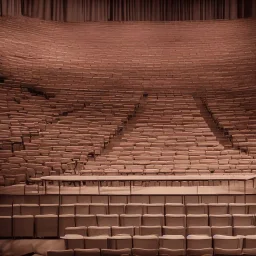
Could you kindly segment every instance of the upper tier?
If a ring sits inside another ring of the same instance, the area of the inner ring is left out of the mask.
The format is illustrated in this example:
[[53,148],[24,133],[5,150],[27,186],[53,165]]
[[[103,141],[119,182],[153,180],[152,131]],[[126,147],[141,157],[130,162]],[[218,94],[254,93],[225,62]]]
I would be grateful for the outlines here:
[[28,84],[39,84],[46,87],[77,88],[86,88],[90,87],[97,88],[137,88],[146,90],[167,88],[178,89],[185,91],[220,89],[235,90],[255,86],[256,78],[255,74],[256,58],[256,20],[247,19],[227,21],[151,22],[132,22],[122,23],[118,22],[98,23],[89,22],[80,24],[74,23],[62,23],[42,21],[23,17],[16,18],[0,17],[0,50],[1,62],[0,71],[7,79]]

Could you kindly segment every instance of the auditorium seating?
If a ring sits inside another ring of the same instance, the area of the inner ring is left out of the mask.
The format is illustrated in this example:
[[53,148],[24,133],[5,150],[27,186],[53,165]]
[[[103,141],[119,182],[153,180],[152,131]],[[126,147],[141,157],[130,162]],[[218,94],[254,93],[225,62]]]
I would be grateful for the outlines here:
[[[72,212],[61,212],[60,209],[66,205],[55,206],[54,211],[45,211],[45,205],[41,206],[32,204],[20,205],[1,205],[1,212],[0,221],[7,231],[0,234],[1,237],[33,237],[42,238],[63,236],[66,234],[74,234],[91,237],[101,235],[110,236],[122,234],[133,235],[154,235],[158,236],[167,235],[206,235],[211,236],[218,235],[235,235],[239,236],[256,235],[255,213],[249,213],[250,206],[254,206],[254,204],[246,204],[246,209],[245,213],[233,213],[229,212],[236,204],[226,204],[228,211],[212,214],[209,210],[212,204],[204,204],[205,213],[190,213],[191,204],[183,205],[184,209],[184,213],[166,213],[165,208],[170,206],[170,204],[162,205],[163,212],[159,213],[147,213],[147,208],[150,204],[141,205],[144,209],[142,213],[126,213],[126,210],[121,214],[113,212],[109,213],[107,204],[105,204],[105,213],[90,213],[90,204],[86,205],[89,211],[77,213],[74,204]],[[195,208],[202,206],[202,204],[194,204]],[[129,204],[122,206],[126,209]],[[225,206],[222,202],[219,206]],[[213,204],[216,208],[218,204]]]
[[192,91],[197,91],[201,92],[209,88],[229,88],[242,89],[255,85],[254,69],[255,61],[253,57],[255,37],[255,19],[249,19],[210,21],[187,21],[162,23],[162,22],[133,22],[131,27],[125,23],[112,23],[102,24],[97,22],[83,23],[49,22],[20,16],[18,17],[1,17],[0,22],[2,40],[1,45],[3,60],[4,64],[1,73],[6,77],[5,81],[11,80],[18,84],[41,84],[45,87],[70,88],[71,86],[75,88],[145,88],[149,90],[164,90],[171,87],[185,92]]
[[[255,20],[223,21],[218,23],[218,30],[212,22],[197,23],[184,22],[176,26],[170,22],[167,34],[165,25],[159,23],[134,25],[132,30],[125,27],[126,33],[121,33],[123,24],[102,27],[97,24],[74,24],[43,22],[23,17],[0,17],[1,37],[14,39],[1,43],[5,64],[2,72],[7,78],[1,88],[1,131],[0,146],[3,150],[0,156],[1,174],[34,173],[41,175],[71,173],[73,169],[83,170],[85,174],[165,174],[208,173],[212,170],[217,173],[255,172],[255,159],[242,150],[245,146],[253,154],[253,138],[248,141],[243,138],[234,149],[230,142],[212,128],[202,110],[204,106],[200,99],[207,105],[217,98],[213,105],[212,116],[234,125],[233,144],[237,145],[235,137],[242,135],[253,137],[253,93],[255,83],[253,70],[254,64],[250,54],[253,50],[253,43],[241,39],[248,35],[254,43],[255,35],[246,28],[255,28]],[[135,108],[139,102],[143,102],[143,106],[124,131],[122,138],[103,153],[104,145],[108,144],[111,136],[125,127],[124,122],[131,118]],[[141,55],[145,47],[141,39],[141,35],[147,36],[152,31],[162,40],[151,39],[146,53]],[[232,38],[237,38],[241,46],[235,55],[230,45],[236,46],[238,42]],[[98,36],[112,35],[111,43]],[[208,32],[212,28],[218,36],[212,38]],[[143,92],[147,91],[145,101],[140,101]],[[89,31],[90,37],[85,33],[79,33],[83,28]],[[154,58],[149,54],[150,50],[157,52]],[[220,49],[228,54],[220,54],[221,58],[217,58]],[[6,184],[14,184],[13,180],[6,179]],[[17,57],[9,57],[17,50]],[[42,62],[38,63],[38,55],[42,56]],[[18,42],[27,42],[25,48]],[[232,90],[231,94],[225,92],[226,88]],[[181,35],[182,27],[187,33]],[[95,161],[89,156],[97,156]],[[95,29],[102,32],[95,34]],[[69,32],[76,36],[69,37]],[[161,42],[166,42],[164,49]],[[140,61],[145,64],[137,66]],[[200,40],[199,34],[205,38]],[[230,46],[222,48],[223,44]],[[182,62],[185,55],[187,60]],[[215,65],[210,64],[214,59]],[[165,37],[161,37],[164,30]],[[84,47],[85,41],[88,47]]]
[[[101,236],[89,237],[84,238],[78,235],[64,236],[66,243],[66,248],[65,252],[68,255],[77,255],[76,252],[85,253],[80,255],[94,255],[89,253],[95,253],[95,255],[122,255],[125,253],[125,255],[171,255],[175,256],[188,255],[233,255],[255,255],[255,236],[244,236],[246,237],[239,236],[217,235],[212,236],[202,235],[189,235],[185,237],[181,235],[167,235],[158,237],[153,235],[143,236],[138,235],[133,237],[125,235],[112,237]],[[95,242],[98,243],[97,248],[92,248]],[[54,255],[52,251],[48,251],[47,255]],[[65,251],[61,250],[56,252],[60,253]],[[75,250],[71,248],[75,246]]]
[[144,111],[138,112],[136,119],[136,123],[132,124],[130,129],[124,132],[119,145],[111,147],[111,149],[97,157],[95,161],[89,160],[82,171],[85,175],[92,174],[96,171],[102,173],[114,172],[116,174],[145,174],[198,174],[209,173],[212,168],[215,173],[253,172],[255,159],[253,157],[241,152],[237,149],[233,149],[231,143],[220,133],[217,138],[215,132],[208,125],[207,121],[202,116],[201,109],[203,103],[198,104],[196,99],[189,95],[176,93],[158,94],[153,93],[148,96],[147,101],[144,106]]
[[[256,37],[255,31],[256,23],[252,18],[247,20],[164,23],[100,24],[96,23],[76,24],[48,22],[22,17],[0,17],[1,72],[5,78],[0,87],[0,186],[5,186],[1,191],[14,190],[13,195],[0,195],[0,240],[39,239],[61,239],[67,250],[49,250],[47,255],[107,256],[120,255],[148,256],[191,255],[256,255],[256,207],[254,194],[243,194],[240,185],[232,181],[232,186],[237,188],[237,193],[225,192],[220,194],[144,195],[87,195],[79,194],[67,195],[45,194],[39,189],[40,182],[37,178],[48,175],[136,175],[243,174],[256,173],[255,146],[255,64],[254,56]],[[167,185],[176,187],[226,185],[223,181],[184,181],[177,182],[144,182],[143,186]],[[102,182],[101,186],[124,186],[127,182]],[[15,188],[24,188],[24,195],[15,194]],[[64,182],[63,186],[78,186],[74,183]],[[32,184],[38,185],[38,191],[30,190]],[[84,182],[85,186],[96,185],[92,182]],[[49,182],[49,187],[55,187],[56,183]],[[142,185],[139,180],[133,185]],[[250,182],[250,193],[254,189]]]
[[238,236],[228,236],[216,235],[213,237],[214,247],[214,254],[221,255],[241,255],[243,246],[243,238]]
[[[255,132],[255,100],[254,91],[251,89],[248,90],[229,93],[223,92],[208,92],[204,97],[204,101],[207,107],[213,118],[221,129],[222,129],[231,140],[233,144],[233,146],[252,155],[256,153],[254,136]],[[245,165],[247,163],[242,163]]]
[[[61,174],[75,168],[78,171],[82,169],[88,158],[93,152],[93,156],[101,153],[102,150],[110,140],[127,121],[129,116],[134,114],[139,103],[140,98],[142,94],[139,92],[120,92],[116,91],[113,95],[110,91],[106,91],[103,96],[101,91],[89,91],[63,90],[55,91],[49,90],[55,96],[46,100],[44,97],[32,95],[18,87],[8,86],[0,88],[3,93],[3,100],[2,105],[5,110],[0,123],[7,127],[3,129],[5,138],[0,139],[0,148],[3,150],[0,156],[1,174],[5,174],[5,181],[13,177],[6,175],[25,173],[29,177],[37,174],[40,176],[54,173]],[[12,183],[19,184],[19,180]],[[20,147],[16,146],[19,141]]]
[[[244,209],[243,213],[233,212],[233,208],[237,206],[241,208],[242,203],[218,203],[220,204],[213,203],[203,204],[204,209],[204,212],[196,211],[191,212],[191,203],[185,204],[170,203],[162,204],[157,204],[157,206],[161,206],[160,210],[156,212],[151,212],[150,209],[156,205],[154,204],[137,203],[136,206],[142,210],[137,211],[137,209],[131,210],[130,206],[134,206],[134,203],[122,204],[118,204],[123,210],[122,212],[118,206],[116,208],[117,204],[91,203],[83,204],[79,203],[75,204],[13,204],[0,204],[0,216],[25,215],[67,215],[90,216],[98,215],[98,223],[112,223],[118,226],[117,223],[119,223],[118,217],[122,215],[124,219],[127,216],[134,216],[135,220],[140,215],[145,216],[145,222],[157,222],[159,221],[162,226],[162,220],[163,215],[173,217],[182,218],[182,216],[187,215],[191,216],[190,222],[192,223],[198,220],[193,220],[193,216],[201,216],[200,222],[204,224],[204,216],[212,216],[210,221],[215,227],[219,222],[221,226],[225,223],[229,225],[231,216],[235,216],[235,222],[240,223],[241,227],[243,223],[247,225],[251,222],[252,217],[256,212],[255,203],[249,203],[243,204]],[[219,209],[224,206],[226,211],[211,211],[212,207]],[[200,203],[194,203],[192,207],[200,209],[202,204]],[[98,209],[103,209],[103,211],[98,211]],[[223,216],[220,220],[218,216]],[[177,211],[177,209],[181,209],[181,211]]]
[[[249,173],[254,172],[255,160],[248,152],[241,151],[241,147],[233,147],[229,140],[221,133],[216,133],[215,128],[207,124],[210,116],[204,116],[201,109],[205,105],[192,96],[181,93],[151,93],[145,100],[141,100],[142,92],[136,91],[120,91],[113,94],[108,90],[101,96],[102,91],[78,90],[70,91],[66,90],[54,91],[55,97],[48,99],[32,95],[28,92],[15,87],[12,97],[19,98],[19,104],[14,100],[4,114],[9,116],[0,121],[11,127],[7,132],[19,130],[19,134],[13,139],[22,138],[21,147],[16,149],[16,141],[11,142],[12,134],[5,135],[11,146],[2,139],[4,153],[0,155],[1,173],[6,174],[4,182],[15,184],[27,178],[6,175],[17,175],[24,172],[30,177],[31,175],[70,174],[75,171],[84,175],[99,175],[160,174],[208,174],[212,170],[216,173]],[[135,113],[134,120],[129,122],[128,128],[124,130],[120,141],[116,141],[106,150],[102,149],[126,126],[127,122]],[[8,102],[9,87],[1,88],[6,94],[6,102]],[[21,107],[25,115],[16,119]],[[37,113],[28,111],[32,108],[36,109]],[[187,181],[180,184],[184,186],[189,185]],[[38,125],[36,133],[33,123]],[[8,120],[10,115],[15,121]],[[25,126],[28,121],[28,130]],[[38,116],[38,120],[32,119]],[[174,185],[179,185],[176,181]]]
[[[182,214],[186,213],[186,209],[183,205],[192,204],[205,204],[213,206],[217,204],[223,206],[226,204],[231,204],[231,209],[229,206],[228,211],[232,210],[233,204],[238,206],[245,205],[246,213],[256,214],[256,206],[255,202],[256,198],[255,194],[220,194],[198,195],[185,194],[183,195],[112,195],[69,195],[43,194],[31,194],[29,195],[1,195],[0,200],[0,205],[14,205],[14,210],[20,212],[20,205],[27,204],[36,204],[41,206],[41,214],[48,213],[46,212],[55,214],[58,208],[56,207],[60,204],[64,205],[67,204],[71,204],[75,205],[79,213],[80,209],[83,214],[91,210],[87,208],[92,204],[100,204],[104,207],[108,204],[108,213],[114,214],[115,213],[120,214],[125,213],[125,205],[132,203],[143,204],[144,206],[158,204],[164,205],[166,214]],[[147,206],[145,212],[147,214]],[[81,204],[84,207],[81,209]]]

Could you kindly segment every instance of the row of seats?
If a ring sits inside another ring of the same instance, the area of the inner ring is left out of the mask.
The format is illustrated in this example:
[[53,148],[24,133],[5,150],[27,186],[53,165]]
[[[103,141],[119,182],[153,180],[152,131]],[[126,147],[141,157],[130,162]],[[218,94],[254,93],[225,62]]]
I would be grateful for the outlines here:
[[234,226],[236,227],[228,226],[217,226],[218,224],[217,222],[216,226],[193,226],[189,227],[177,226],[139,226],[135,227],[131,226],[114,226],[110,227],[104,226],[98,227],[100,226],[91,226],[87,227],[83,226],[73,227],[65,227],[65,235],[74,234],[85,236],[91,236],[104,235],[111,236],[120,235],[124,234],[132,236],[137,235],[151,235],[153,234],[158,236],[165,235],[184,235],[182,236],[191,235],[205,235],[212,236],[216,234],[233,236],[231,235],[240,235],[244,236],[251,235],[256,235],[256,226]]
[[[82,169],[90,154],[95,155],[100,154],[103,149],[110,140],[125,124],[128,120],[135,112],[139,104],[142,93],[139,91],[134,92],[132,91],[128,92],[120,90],[113,93],[107,90],[103,91],[97,90],[65,90],[28,88],[5,84],[0,88],[1,96],[0,105],[1,109],[0,114],[1,117],[0,126],[3,131],[0,137],[0,148],[2,149],[0,159],[1,173],[8,174],[26,173],[32,176],[36,174],[45,175],[64,173]],[[46,94],[52,95],[49,98],[43,95]],[[30,90],[37,92],[33,94]],[[10,182],[7,185],[15,184]]]
[[255,134],[256,130],[255,123],[255,96],[253,91],[248,90],[234,93],[225,93],[213,92],[209,93],[204,97],[204,101],[208,109],[212,114],[212,116],[220,128],[226,131],[228,136],[229,135],[234,147],[240,148],[244,150],[250,154],[254,155],[256,154],[255,139]]
[[[241,90],[255,86],[254,71],[255,60],[250,56],[254,49],[255,36],[253,32],[255,28],[255,19],[226,20],[222,21],[186,22],[177,24],[170,22],[166,24],[161,22],[137,23],[133,27],[126,24],[103,24],[96,22],[80,24],[61,22],[57,24],[50,22],[43,23],[38,20],[20,16],[18,17],[1,17],[1,36],[8,38],[1,43],[5,64],[2,72],[14,82],[28,84],[41,84],[46,87],[59,88],[129,88],[137,89],[144,88],[151,90],[166,91],[171,88],[187,92],[227,89]],[[11,53],[20,54],[21,59],[7,58]],[[146,38],[153,34],[158,40],[145,41],[141,38]],[[241,44],[241,50],[235,54],[233,49]],[[42,63],[35,58],[39,53],[42,58]],[[23,48],[17,43],[16,37],[23,43]],[[82,35],[85,28],[89,34]],[[214,31],[214,36],[207,32]],[[109,37],[113,39],[109,41],[105,39]],[[249,40],[243,40],[247,35]],[[214,8],[209,12],[214,13]],[[185,35],[180,31],[186,31]],[[196,36],[200,34],[200,39]],[[212,60],[217,60],[213,64]],[[89,46],[84,47],[85,43]],[[112,69],[109,68],[110,62]]]
[[[6,149],[0,157],[1,170],[6,171],[11,168],[12,173],[19,172],[38,173],[45,175],[56,173],[70,172],[78,166],[74,159],[80,162],[79,170],[84,174],[150,174],[191,173],[208,173],[212,170],[219,173],[252,172],[256,169],[255,159],[251,156],[231,147],[224,137],[218,138],[205,121],[195,100],[192,96],[179,94],[160,95],[156,94],[149,95],[144,111],[139,113],[133,128],[125,131],[118,146],[114,145],[108,153],[103,153],[102,150],[105,146],[116,133],[118,129],[122,129],[140,102],[141,93],[137,92],[111,94],[108,90],[103,97],[98,91],[75,91],[71,92],[63,90],[58,96],[47,100],[43,98],[41,114],[32,113],[36,116],[44,115],[44,109],[50,101],[50,109],[57,105],[64,108],[65,115],[61,116],[54,112],[53,119],[49,121],[43,120],[43,126],[39,120],[38,130],[33,136],[22,142],[24,145],[22,150],[13,151]],[[17,102],[17,91],[15,101],[11,102],[14,106],[10,115],[21,122],[27,115],[28,109],[22,109],[25,113],[24,117],[16,117],[16,113],[23,105],[23,96]],[[96,156],[96,161],[87,156],[92,153]],[[31,127],[37,121],[28,119]],[[8,120],[3,119],[3,122],[12,125]],[[68,111],[63,101],[68,102]],[[46,114],[51,115],[50,110],[45,110]],[[30,100],[35,104],[36,100]],[[7,98],[7,103],[11,99]],[[34,105],[33,109],[38,109]]]
[[135,227],[144,226],[155,226],[182,227],[183,232],[185,227],[203,226],[206,227],[211,226],[224,227],[236,227],[240,226],[247,227],[252,227],[250,232],[254,232],[255,222],[255,215],[211,215],[209,216],[204,214],[200,215],[180,215],[176,214],[160,215],[152,215],[148,214],[144,215],[135,214],[111,215],[73,215],[69,214],[57,215],[50,214],[48,215],[23,215],[3,216],[0,217],[1,229],[0,237],[34,237],[34,230],[37,230],[41,226],[45,230],[54,236],[58,235],[64,235],[66,227],[78,227],[83,226],[88,227],[92,226],[103,227],[121,226],[124,227],[131,226]]
[[216,127],[209,127],[208,121],[211,119],[210,115],[203,115],[201,110],[205,108],[201,101],[196,99],[191,95],[181,94],[183,93],[157,94],[151,93],[148,97],[144,107],[144,111],[138,112],[136,121],[131,128],[125,131],[119,144],[114,146],[108,151],[98,156],[95,161],[88,161],[82,172],[86,174],[91,174],[95,172],[99,174],[109,173],[122,174],[136,173],[137,174],[142,174],[201,173],[209,173],[212,169],[217,173],[250,172],[256,169],[255,159],[251,156],[244,153],[237,149],[232,148],[230,141],[224,137],[222,133],[215,132]]
[[20,195],[2,194],[0,198],[0,204],[34,204],[38,205],[51,204],[106,204],[122,204],[124,205],[132,203],[141,204],[185,204],[183,205],[192,204],[232,204],[251,205],[255,204],[256,200],[256,194],[239,194],[227,193],[225,194],[208,194],[200,195],[196,194],[170,195],[125,195],[117,195],[111,194],[107,195],[91,194],[93,195],[77,194],[70,195],[62,194],[61,195],[55,194],[42,194]]
[[[170,255],[174,256],[189,255],[239,255],[243,254],[250,255],[255,255],[256,249],[255,243],[256,241],[256,235],[244,237],[238,236],[232,236],[216,235],[212,236],[200,235],[189,235],[185,237],[181,235],[166,235],[158,237],[154,235],[142,236],[137,235],[132,237],[125,235],[109,237],[105,236],[91,237],[85,237],[78,235],[70,235],[64,237],[66,244],[66,248],[69,250],[76,249],[107,249],[116,250],[133,249],[133,255],[141,255],[145,256],[156,255]],[[116,255],[120,255],[120,252]]]
[[[21,91],[19,96],[19,88],[15,88],[13,94],[8,92],[8,88],[2,88],[6,95],[6,100],[2,104],[6,107],[2,126],[5,131],[10,126],[14,131],[18,130],[18,136],[22,138],[22,147],[19,151],[3,147],[4,151],[0,158],[1,172],[11,171],[12,175],[18,172],[27,173],[37,173],[44,175],[74,172],[74,168],[86,175],[91,174],[157,174],[186,173],[208,173],[212,170],[219,173],[235,173],[240,172],[247,173],[256,171],[256,163],[253,157],[232,147],[227,139],[220,134],[216,135],[203,117],[197,102],[191,95],[177,94],[150,94],[142,112],[137,115],[136,123],[128,125],[135,126],[125,131],[118,145],[114,145],[107,153],[103,153],[103,149],[116,134],[119,130],[123,129],[128,120],[136,111],[142,95],[141,92],[117,92],[113,94],[107,90],[103,96],[100,91],[71,91],[61,90],[58,96],[48,99],[43,98],[38,102],[29,93]],[[23,123],[27,124],[32,130],[27,138],[23,139],[28,134],[20,132],[19,128],[24,126]],[[90,154],[97,156],[96,161],[87,156]],[[78,168],[76,160],[80,163]],[[20,112],[25,114],[20,116]],[[39,120],[35,119],[39,115]]]
[[[66,163],[61,161],[77,158],[84,160],[81,153],[94,149],[97,154],[101,152],[102,141],[114,130],[109,126],[100,124],[105,116],[104,111],[99,111],[98,105],[89,104],[89,112],[78,113],[82,103],[90,101],[90,95],[76,88],[95,88],[105,94],[104,88],[112,88],[113,92],[117,88],[131,88],[135,91],[150,88],[154,93],[140,115],[134,129],[127,130],[119,145],[95,161],[91,161],[87,168],[91,170],[117,171],[129,167],[147,172],[202,173],[213,169],[217,172],[255,172],[255,159],[237,149],[230,148],[226,140],[219,136],[215,136],[201,115],[192,96],[188,92],[200,91],[200,93],[217,88],[241,89],[255,85],[254,72],[254,61],[251,54],[254,50],[255,35],[251,32],[255,26],[254,20],[216,22],[176,24],[136,24],[137,34],[134,34],[134,27],[121,24],[117,26],[96,24],[60,24],[42,23],[22,17],[16,18],[0,18],[1,36],[7,38],[1,42],[5,64],[2,72],[8,78],[5,83],[9,85],[26,84],[38,84],[46,88],[75,88],[71,90],[60,90],[60,97],[64,112],[69,111],[68,116],[61,117],[57,124],[52,124],[36,138],[25,142],[26,149],[14,154],[9,150],[4,153],[13,155],[4,158],[1,168],[4,172],[35,169],[60,171],[65,170]],[[38,115],[36,104],[24,104],[23,99],[19,98],[2,103],[4,107],[12,102],[16,104],[16,109],[11,109],[11,119],[18,122],[26,117],[26,111]],[[93,140],[79,137],[79,133],[72,123],[85,129],[83,135],[97,133]],[[153,34],[162,40],[151,40],[146,46],[142,39],[142,35],[146,38]],[[36,133],[41,125],[40,119],[33,122]],[[237,47],[237,41],[242,48],[235,53],[233,49]],[[213,37],[207,32],[212,30],[218,36]],[[14,52],[22,58],[10,58]],[[88,124],[87,116],[96,121]],[[89,31],[89,36],[83,34],[84,28]],[[2,127],[8,133],[8,127],[4,123]],[[111,42],[104,39],[111,34]],[[128,97],[131,101],[135,96],[131,93]],[[24,122],[26,127],[33,127],[30,123]],[[249,35],[250,40],[239,40]],[[43,61],[37,61],[39,53]],[[50,104],[55,102],[54,98],[49,100]],[[70,108],[66,108],[65,103],[69,104]],[[186,35],[180,33],[185,29]],[[85,42],[90,46],[84,48]],[[116,110],[107,108],[108,112]],[[169,43],[174,41],[175,47]],[[75,137],[70,139],[70,133]],[[81,139],[86,144],[80,144]],[[198,33],[203,37],[197,38]],[[199,44],[201,51],[197,51]],[[71,108],[75,100],[75,107]],[[117,113],[121,112],[117,106]],[[170,90],[175,90],[167,95]],[[23,42],[23,46],[17,42]],[[228,45],[233,47],[222,47]],[[213,59],[218,61],[212,63]],[[220,53],[221,49],[225,54]]]
[[232,203],[228,204],[224,203],[214,204],[181,204],[177,203],[155,204],[141,204],[137,203],[121,204],[112,204],[96,203],[86,204],[78,203],[76,204],[60,204],[62,205],[54,204],[16,204],[10,205],[0,204],[0,216],[25,215],[33,215],[56,214],[56,215],[67,214],[135,214],[203,214],[212,215],[217,214],[256,214],[256,204],[240,204]]

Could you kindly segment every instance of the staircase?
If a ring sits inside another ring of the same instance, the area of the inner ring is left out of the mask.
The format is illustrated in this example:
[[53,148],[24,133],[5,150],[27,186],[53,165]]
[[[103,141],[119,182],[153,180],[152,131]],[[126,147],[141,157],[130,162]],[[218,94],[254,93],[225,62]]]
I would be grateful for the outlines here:
[[[115,137],[113,137],[105,147],[101,155],[108,155],[108,153],[112,151],[113,147],[117,147],[120,146],[120,142],[121,142],[123,137],[126,133],[130,133],[134,128],[137,122],[137,120],[143,112],[146,107],[147,103],[147,95],[149,94],[143,94],[143,96],[140,101],[137,107],[138,108],[135,108],[133,113],[127,121],[123,126],[121,130],[117,133]],[[97,155],[94,160],[90,159],[89,158],[88,162],[97,160]]]
[[193,97],[199,110],[200,110],[201,115],[204,119],[207,124],[215,136],[218,142],[226,149],[233,149],[232,143],[229,138],[225,135],[224,131],[220,129],[214,120],[211,114],[208,110],[202,99],[202,98],[193,96],[195,97]]

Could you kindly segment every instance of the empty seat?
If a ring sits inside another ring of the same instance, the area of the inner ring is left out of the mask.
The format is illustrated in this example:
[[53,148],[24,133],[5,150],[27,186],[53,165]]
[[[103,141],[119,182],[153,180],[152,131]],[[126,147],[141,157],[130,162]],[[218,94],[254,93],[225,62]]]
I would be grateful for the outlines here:
[[186,215],[182,214],[177,215],[173,214],[167,214],[165,217],[165,225],[168,226],[173,226],[186,227]]
[[250,226],[254,225],[254,215],[250,214],[234,214],[233,217],[233,224],[234,228],[236,226]]
[[106,249],[108,248],[107,244],[107,240],[108,236],[95,236],[93,237],[85,237],[85,249],[92,249],[96,248],[101,249]]
[[126,248],[124,249],[102,249],[101,251],[101,255],[104,256],[127,256],[131,255],[131,249]]
[[208,226],[208,215],[206,214],[197,214],[199,215],[193,214],[189,214],[191,215],[187,215],[187,227],[194,226]]
[[101,256],[128,256],[132,255],[131,251],[132,251],[131,249],[127,248],[123,249],[102,249],[101,252]]
[[36,215],[40,215],[40,208],[38,204],[22,204],[21,203],[20,208],[21,215],[31,215],[35,216]]
[[97,220],[98,226],[119,226],[119,215],[115,214],[111,214],[107,215],[98,214],[97,216]]
[[116,235],[118,236],[113,236],[108,238],[108,245],[109,249],[119,249],[132,248],[132,237],[128,235]]
[[233,228],[233,232],[235,236],[243,236],[252,235],[256,235],[256,227],[254,226],[237,226]]
[[152,235],[161,236],[162,234],[162,227],[160,226],[142,226],[138,227],[135,227],[136,231],[135,230],[136,235]]
[[232,236],[233,232],[233,230],[232,226],[212,226],[211,229],[212,236],[217,235],[221,235]]
[[46,194],[48,195],[44,195],[40,196],[40,204],[58,204],[59,206],[59,197],[58,195],[54,195]]
[[12,236],[12,217],[10,216],[0,216],[0,238],[11,238]]
[[256,214],[256,203],[252,204],[252,203],[248,204],[247,203],[248,210],[248,214]]
[[132,255],[135,256],[158,256],[158,249],[150,249],[136,248],[132,248]]
[[125,209],[125,213],[128,214],[141,214],[141,216],[144,212],[144,205],[139,203],[130,203],[126,205]]
[[112,226],[112,236],[121,235],[128,235],[133,236],[135,234],[134,231],[134,226]]
[[253,255],[255,256],[256,254],[256,235],[247,235],[244,239],[243,245],[243,249],[242,251],[243,255]]
[[21,213],[20,205],[18,204],[13,204],[12,209],[12,214],[15,215],[20,215]]
[[82,235],[74,234],[68,234],[62,237],[61,238],[65,240],[65,243],[66,249],[84,249],[84,237]]
[[246,204],[230,203],[229,206],[229,214],[247,214],[247,206]]
[[228,204],[226,203],[220,203],[214,204],[216,203],[211,203],[209,204],[208,205],[208,209],[209,215],[219,215],[228,214]]
[[108,206],[107,204],[99,203],[92,203],[92,205],[91,203],[89,207],[90,213],[91,215],[96,214],[108,214]]
[[213,235],[214,253],[214,254],[221,255],[240,255],[242,252],[242,245],[243,241],[242,237],[238,236],[231,236],[215,235],[214,237]]
[[134,248],[151,249],[158,249],[159,247],[158,243],[159,243],[158,237],[154,235],[142,236],[137,235],[133,236],[133,246]]
[[213,227],[221,226],[219,227],[224,226],[232,226],[232,216],[229,214],[224,214],[222,215],[211,215],[209,216],[209,220],[210,226],[215,226]]
[[83,226],[80,226],[76,227],[66,227],[65,230],[65,235],[68,234],[76,234],[84,236],[87,236],[87,227]]
[[47,215],[36,215],[35,218],[35,236],[38,238],[57,237],[58,235],[58,217],[57,215],[49,214]]
[[165,214],[173,214],[171,215],[177,214],[182,215],[180,214],[185,214],[185,208],[184,204],[176,203],[166,203],[165,206]]
[[120,222],[121,226],[141,226],[142,222],[142,219],[140,214],[124,214],[120,215]]
[[94,249],[74,249],[74,256],[101,256],[101,252],[100,249],[96,248],[92,248]]
[[47,251],[47,256],[73,256],[74,254],[72,249],[68,250],[51,250]]
[[80,214],[87,215],[89,214],[89,204],[77,203],[75,206],[75,210],[76,214]]
[[207,226],[198,226],[194,227],[188,227],[187,230],[187,235],[206,235],[211,236],[211,227]]
[[58,215],[59,213],[59,205],[57,204],[41,204],[40,207],[40,211],[41,215],[51,214]]
[[186,228],[183,226],[164,226],[163,225],[162,230],[163,235],[181,235],[185,237],[186,235]]
[[103,227],[105,226],[97,227],[99,226],[91,226],[87,228],[87,232],[88,236],[111,236],[111,228],[107,226]]
[[207,204],[187,204],[186,207],[186,213],[189,214],[208,214],[208,209]]
[[210,237],[206,235],[191,235],[187,236],[187,255],[198,255],[196,256],[203,255],[211,255],[213,254],[212,241],[212,237]]
[[13,218],[13,236],[16,237],[30,237],[30,238],[34,237],[34,216],[32,215],[14,215]]
[[164,204],[146,204],[145,207],[146,208],[145,213],[150,214],[160,214],[164,215],[165,213],[165,208]]
[[165,255],[169,256],[178,255],[176,256],[186,255],[186,241],[184,236],[180,235],[165,235],[161,237],[159,237],[159,255]]
[[5,216],[20,215],[20,205],[16,204],[10,205],[1,204],[3,205],[0,204],[0,216]]
[[164,226],[164,221],[165,219],[163,214],[144,214],[142,217],[142,224],[145,226]]
[[117,215],[125,214],[125,204],[109,204],[108,209],[109,214],[119,214]]
[[59,206],[59,213],[60,215],[69,214],[73,214],[74,216],[75,212],[75,205],[73,204],[63,204]]
[[84,227],[93,226],[97,226],[97,219],[96,215],[86,215],[78,214],[75,216],[76,226],[86,226]]
[[[75,215],[70,214],[66,214],[64,215],[59,215],[59,236],[64,236],[65,234],[65,228],[67,227],[71,227],[75,226]],[[81,226],[83,225],[78,225]]]

